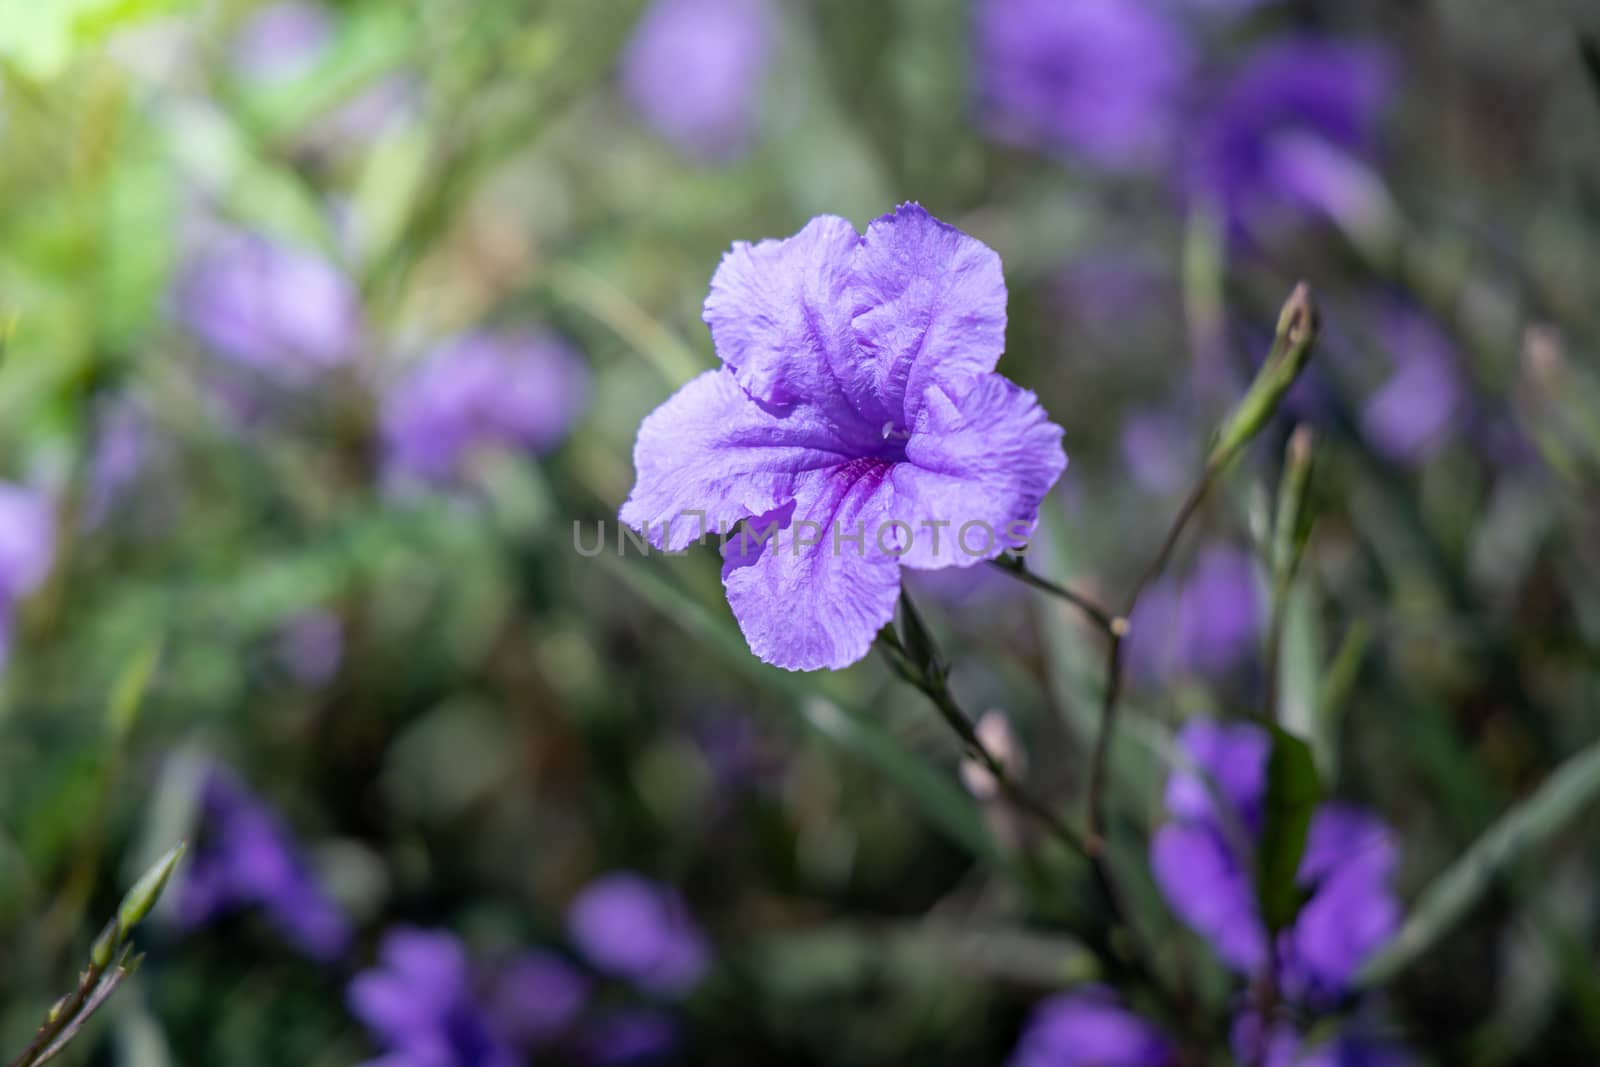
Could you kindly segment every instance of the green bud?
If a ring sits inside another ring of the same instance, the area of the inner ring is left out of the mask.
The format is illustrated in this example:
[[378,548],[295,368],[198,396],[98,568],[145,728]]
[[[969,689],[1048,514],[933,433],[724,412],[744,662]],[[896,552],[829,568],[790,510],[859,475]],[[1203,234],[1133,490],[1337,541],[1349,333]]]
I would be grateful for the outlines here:
[[1277,410],[1283,397],[1308,362],[1317,333],[1317,317],[1308,286],[1303,282],[1297,285],[1282,308],[1272,348],[1246,394],[1222,428],[1207,460],[1207,466],[1214,470],[1226,464],[1258,433]]
[[1286,582],[1296,569],[1310,531],[1310,511],[1306,506],[1309,490],[1315,435],[1309,426],[1301,425],[1296,427],[1289,441],[1278,496],[1273,535],[1272,568],[1276,581]]
[[124,934],[145,918],[158,900],[172,872],[180,860],[186,848],[186,843],[180,843],[164,855],[158,862],[145,872],[128,892],[121,903],[116,921]]
[[105,927],[94,943],[91,952],[91,964],[98,970],[103,970],[110,965],[111,959],[116,947],[121,942],[122,928],[120,921],[114,918]]

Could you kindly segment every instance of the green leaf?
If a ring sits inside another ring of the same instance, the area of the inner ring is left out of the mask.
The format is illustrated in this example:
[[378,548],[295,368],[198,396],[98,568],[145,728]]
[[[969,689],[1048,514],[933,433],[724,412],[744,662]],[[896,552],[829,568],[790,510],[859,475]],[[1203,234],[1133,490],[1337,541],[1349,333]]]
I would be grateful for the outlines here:
[[1320,798],[1320,786],[1310,746],[1280,727],[1272,726],[1272,750],[1268,762],[1264,825],[1256,857],[1256,891],[1264,922],[1271,931],[1281,930],[1293,921],[1303,901],[1295,883],[1314,809]]
[[1385,983],[1425,953],[1463,919],[1494,882],[1526,852],[1547,842],[1575,816],[1590,809],[1600,791],[1600,741],[1563,763],[1534,794],[1509,809],[1466,852],[1423,891],[1399,935],[1364,967],[1359,983],[1369,987]]
[[34,78],[45,79],[61,72],[79,48],[98,43],[120,27],[179,6],[176,0],[49,0],[45,2],[17,1],[0,10],[0,55]]
[[156,635],[125,664],[114,682],[107,708],[108,724],[114,736],[120,740],[128,734],[139,714],[162,654],[163,642],[161,635]]
[[1600,100],[1600,36],[1592,35],[1584,35],[1579,38],[1579,45],[1580,53],[1589,82],[1598,100]]

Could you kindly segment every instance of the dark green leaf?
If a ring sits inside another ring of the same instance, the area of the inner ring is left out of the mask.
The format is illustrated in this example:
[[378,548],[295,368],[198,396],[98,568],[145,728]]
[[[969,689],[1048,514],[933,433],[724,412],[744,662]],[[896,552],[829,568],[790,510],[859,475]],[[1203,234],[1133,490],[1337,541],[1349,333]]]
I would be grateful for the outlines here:
[[1586,35],[1579,38],[1579,47],[1581,56],[1589,82],[1596,95],[1597,100],[1600,100],[1600,36]]
[[1290,925],[1304,900],[1296,887],[1296,877],[1303,854],[1312,814],[1320,796],[1320,786],[1311,750],[1304,741],[1274,725],[1268,767],[1264,825],[1256,858],[1256,889],[1263,920],[1273,932]]

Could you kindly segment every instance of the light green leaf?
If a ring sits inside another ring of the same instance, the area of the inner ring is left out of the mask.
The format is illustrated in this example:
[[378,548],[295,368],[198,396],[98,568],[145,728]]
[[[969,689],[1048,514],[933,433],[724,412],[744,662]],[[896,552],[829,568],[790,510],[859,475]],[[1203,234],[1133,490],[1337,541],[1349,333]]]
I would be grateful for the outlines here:
[[1368,987],[1386,983],[1440,941],[1465,916],[1490,887],[1522,854],[1547,842],[1576,815],[1589,809],[1600,792],[1600,741],[1563,763],[1534,794],[1512,807],[1459,858],[1423,891],[1398,937],[1364,967],[1360,982]]

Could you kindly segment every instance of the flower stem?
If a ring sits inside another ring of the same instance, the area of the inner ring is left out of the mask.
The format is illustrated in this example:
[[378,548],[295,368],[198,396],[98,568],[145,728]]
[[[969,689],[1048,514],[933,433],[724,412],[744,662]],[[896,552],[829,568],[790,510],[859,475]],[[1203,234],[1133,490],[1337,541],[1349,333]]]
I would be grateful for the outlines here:
[[[1080,856],[1088,856],[1082,837],[1045,803],[1016,781],[1002,761],[992,753],[977,734],[971,718],[962,708],[950,689],[944,670],[924,670],[891,627],[886,627],[882,636],[886,653],[898,675],[924,693],[934,705],[941,717],[958,737],[967,753],[988,771],[1007,800],[1034,818],[1067,847]],[[902,604],[911,607],[907,597]]]
[[992,566],[1025,584],[1063,600],[1075,607],[1101,631],[1109,634],[1119,621],[1113,614],[1089,597],[1041,576],[1029,570],[1022,556],[1002,556],[990,562]]
[[1130,629],[1129,622],[1144,590],[1165,570],[1187,526],[1201,508],[1217,476],[1264,427],[1307,362],[1317,334],[1317,314],[1308,288],[1303,282],[1295,287],[1281,310],[1273,344],[1254,382],[1224,425],[1195,484],[1178,511],[1155,556],[1138,577],[1121,613],[1109,629],[1106,674],[1101,713],[1090,766],[1087,805],[1087,845],[1093,858],[1104,849],[1104,796],[1111,745],[1122,687],[1123,643]]

